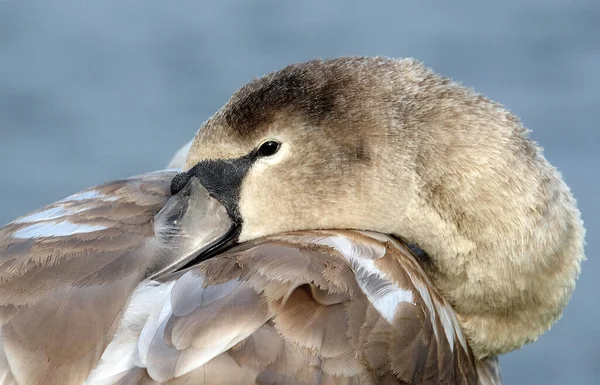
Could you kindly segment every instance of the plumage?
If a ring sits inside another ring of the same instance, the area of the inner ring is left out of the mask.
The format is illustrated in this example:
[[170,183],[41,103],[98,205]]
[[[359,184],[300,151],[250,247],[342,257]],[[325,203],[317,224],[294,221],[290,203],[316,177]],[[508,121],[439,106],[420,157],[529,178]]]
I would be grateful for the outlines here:
[[[12,374],[20,384],[78,384],[85,380],[112,339],[133,291],[144,279],[167,268],[185,263],[198,248],[193,238],[174,225],[172,219],[167,226],[159,211],[174,204],[173,200],[167,203],[170,193],[169,186],[175,172],[163,171],[110,183],[86,190],[16,220],[0,229],[0,304],[2,311],[2,348]],[[224,213],[204,223],[220,233],[230,225]],[[190,201],[189,205],[202,214],[203,209],[211,208],[212,200],[204,200],[201,207]],[[56,231],[56,223],[68,226],[69,231]]]
[[[266,369],[283,376],[309,378],[316,374],[335,377],[367,378],[371,381],[378,381],[395,372],[406,383],[444,383],[435,373],[445,373],[447,383],[476,383],[476,365],[470,351],[463,346],[460,328],[454,319],[451,345],[445,333],[434,334],[431,320],[441,319],[440,309],[452,310],[433,287],[417,264],[403,264],[405,259],[415,260],[407,249],[388,245],[365,234],[349,231],[316,231],[280,235],[257,240],[199,264],[182,273],[171,290],[170,300],[162,308],[154,339],[148,350],[146,364],[161,363],[167,376],[151,373],[152,377],[165,381],[175,374],[184,375],[197,368],[168,358],[174,354],[192,350],[198,366],[210,358],[225,354],[242,367],[252,368],[258,376]],[[390,300],[380,310],[366,297],[370,294],[383,299],[389,294],[379,277],[385,277],[387,284],[412,294],[413,302]],[[312,297],[311,286],[317,286],[319,295],[325,299],[328,293],[347,293],[349,297],[325,306]],[[345,254],[350,248],[337,249],[324,244],[343,243],[378,252]],[[371,265],[371,274],[354,274],[352,261]],[[368,316],[362,322],[350,323],[356,309],[362,307],[354,302],[361,303]],[[429,306],[415,287],[415,282],[424,287],[437,306]],[[423,377],[427,366],[436,368],[426,381]],[[406,266],[411,266],[410,278],[396,276],[405,272]],[[380,362],[375,374],[369,373],[372,363]],[[338,276],[355,276],[351,281],[339,281]],[[383,358],[369,357],[371,347]],[[352,337],[362,333],[365,337],[352,343]],[[455,357],[459,355],[462,366],[454,367]],[[385,344],[387,349],[377,349],[378,344]],[[438,321],[437,328],[444,329],[442,323]],[[420,360],[422,367],[413,365]]]
[[[435,289],[408,248],[392,238],[380,234],[356,231],[304,231],[279,234],[243,243],[217,256],[179,271],[163,266],[180,266],[182,245],[191,244],[184,235],[198,225],[187,217],[202,218],[203,205],[190,206],[175,222],[166,209],[172,172],[147,174],[84,191],[77,199],[65,199],[2,227],[2,276],[0,296],[4,309],[0,363],[4,384],[152,384],[357,383],[477,383],[477,363],[469,349],[451,307]],[[58,220],[86,224],[103,223],[107,228],[86,234],[13,237],[24,227]],[[171,228],[171,239],[158,229],[171,226],[178,220],[179,227]],[[124,219],[120,205],[136,213]]]
[[[93,368],[112,338],[131,293],[143,278],[150,262],[144,252],[145,244],[153,238],[153,217],[166,202],[168,190],[161,188],[173,177],[171,172],[148,175],[87,190],[16,220],[0,229],[0,303],[3,310],[2,347],[13,376],[21,384],[59,384],[82,383]],[[61,233],[31,233],[29,238],[23,236],[23,229],[45,225],[58,220],[62,222],[104,228],[91,232],[75,232],[70,235]]]

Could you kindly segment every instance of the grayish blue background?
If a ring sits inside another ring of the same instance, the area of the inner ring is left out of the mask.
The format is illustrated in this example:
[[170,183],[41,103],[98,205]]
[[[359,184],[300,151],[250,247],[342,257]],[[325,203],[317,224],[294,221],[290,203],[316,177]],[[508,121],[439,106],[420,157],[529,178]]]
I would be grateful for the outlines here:
[[0,224],[76,191],[101,182],[163,167],[175,150],[192,136],[199,125],[222,105],[234,90],[252,78],[297,61],[345,55],[411,56],[510,107],[533,132],[532,136],[545,147],[547,157],[561,170],[578,199],[588,231],[587,257],[577,290],[562,320],[536,343],[501,358],[505,384],[600,384],[599,276],[600,184],[600,128],[597,121],[600,110],[600,2],[596,0],[563,1],[547,0],[519,0],[451,2],[365,1],[157,1],[104,0],[100,1],[0,1],[0,177]]

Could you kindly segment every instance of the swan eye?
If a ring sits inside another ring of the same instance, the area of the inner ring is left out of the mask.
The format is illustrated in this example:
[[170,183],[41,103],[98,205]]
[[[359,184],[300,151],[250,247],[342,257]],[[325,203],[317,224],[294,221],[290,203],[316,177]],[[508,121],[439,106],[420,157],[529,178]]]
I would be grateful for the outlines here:
[[262,143],[257,150],[256,154],[261,157],[265,157],[273,155],[280,149],[281,144],[276,141],[270,140]]

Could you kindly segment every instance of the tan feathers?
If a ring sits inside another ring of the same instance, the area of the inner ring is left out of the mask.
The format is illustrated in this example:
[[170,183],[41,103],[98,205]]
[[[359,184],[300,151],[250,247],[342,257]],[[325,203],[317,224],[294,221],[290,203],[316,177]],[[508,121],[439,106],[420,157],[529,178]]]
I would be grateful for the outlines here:
[[[280,234],[244,243],[220,255],[179,272],[164,266],[181,266],[181,256],[192,256],[190,236],[176,237],[197,226],[184,216],[167,232],[161,230],[163,219],[156,215],[164,204],[172,173],[153,173],[88,190],[81,200],[73,201],[62,212],[54,209],[64,206],[64,200],[0,228],[3,276],[0,286],[3,319],[0,348],[0,374],[4,384],[87,384],[276,384],[477,383],[477,365],[452,310],[427,277],[408,249],[396,240],[380,234],[351,231],[311,231]],[[91,225],[67,236],[55,223]],[[29,238],[14,236],[25,228],[35,226]],[[119,206],[138,211],[134,216],[121,216]],[[493,382],[498,377],[491,370]]]
[[[431,284],[408,250],[391,239],[386,242],[372,238],[368,233],[345,231],[316,231],[285,234],[249,242],[182,272],[172,281],[160,284],[170,286],[170,300],[165,298],[158,321],[147,323],[140,339],[150,338],[151,344],[137,344],[141,363],[121,374],[138,373],[140,364],[156,382],[170,384],[175,376],[204,384],[281,383],[313,384],[344,383],[477,384],[477,364],[467,346],[452,309]],[[222,372],[214,372],[214,365],[223,366]]]

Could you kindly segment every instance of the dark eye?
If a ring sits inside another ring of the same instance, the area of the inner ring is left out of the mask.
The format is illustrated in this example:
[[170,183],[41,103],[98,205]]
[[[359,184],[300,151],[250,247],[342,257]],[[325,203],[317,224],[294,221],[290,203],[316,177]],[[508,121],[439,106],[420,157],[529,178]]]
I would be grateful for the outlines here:
[[276,153],[279,149],[281,145],[278,141],[269,140],[261,144],[257,150],[257,155],[263,157],[270,156]]

